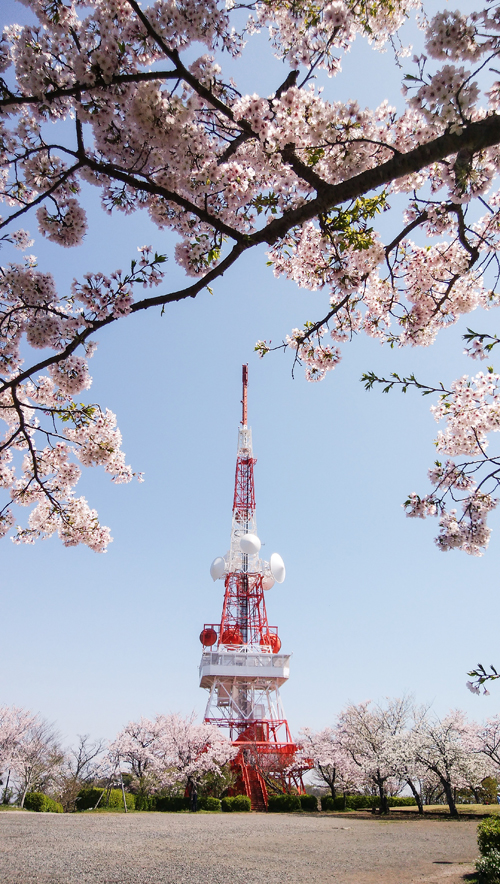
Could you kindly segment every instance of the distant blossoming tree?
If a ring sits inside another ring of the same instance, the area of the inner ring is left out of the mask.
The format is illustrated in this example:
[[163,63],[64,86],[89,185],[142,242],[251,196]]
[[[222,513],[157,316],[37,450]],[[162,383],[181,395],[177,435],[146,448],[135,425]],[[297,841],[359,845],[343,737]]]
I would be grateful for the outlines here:
[[350,705],[340,713],[338,720],[338,728],[341,744],[359,770],[360,779],[370,788],[377,792],[380,800],[380,813],[389,813],[388,796],[388,786],[391,780],[397,776],[398,772],[393,755],[394,740],[406,732],[411,703],[408,697],[387,700],[385,705],[372,705],[370,701],[356,705]]
[[302,729],[299,735],[300,749],[296,756],[297,762],[301,759],[312,761],[317,780],[322,785],[327,785],[334,799],[338,791],[345,792],[349,790],[354,790],[359,786],[360,780],[359,768],[354,762],[351,756],[344,748],[341,743],[340,736],[336,728],[328,727],[318,732],[314,732],[308,728]]
[[[272,0],[243,4],[225,0],[156,0],[144,8],[135,0],[24,0],[37,22],[23,27],[9,24],[0,43],[0,194],[8,210],[1,222],[3,242],[24,250],[24,261],[6,264],[0,271],[0,409],[6,427],[0,452],[0,484],[8,496],[0,512],[0,533],[25,543],[57,532],[65,545],[83,544],[103,552],[111,536],[87,501],[75,492],[82,466],[103,466],[116,483],[131,481],[114,415],[109,410],[79,401],[91,383],[88,367],[96,331],[128,315],[195,296],[233,266],[247,250],[265,245],[275,274],[326,294],[323,314],[292,329],[284,343],[305,366],[309,380],[321,380],[341,359],[340,346],[360,331],[389,345],[428,346],[447,327],[476,308],[498,305],[500,202],[495,182],[500,161],[500,85],[496,74],[500,39],[500,14],[494,2],[467,14],[446,10],[420,22],[425,34],[425,53],[404,63],[406,104],[400,113],[386,100],[376,109],[363,109],[356,101],[342,102],[317,88],[313,78],[340,76],[343,56],[356,38],[366,37],[377,50],[396,43],[400,27],[419,4],[418,0]],[[440,460],[430,472],[432,491],[406,500],[408,516],[439,516],[439,547],[481,554],[488,542],[487,514],[497,505],[498,461],[487,452],[488,434],[498,429],[499,375],[491,370],[435,388],[393,374],[384,385],[418,386],[439,396],[434,415],[444,426],[437,439]],[[136,287],[158,287],[165,258],[144,247],[128,271],[105,275],[95,269],[60,295],[52,275],[27,254],[31,237],[17,225],[34,215],[41,235],[66,248],[82,243],[88,225],[83,200],[88,185],[99,189],[104,211],[130,213],[143,208],[158,227],[176,233],[175,259],[190,279],[183,289],[136,297]],[[222,69],[225,53],[235,58],[252,52],[254,33],[268,29],[271,50],[286,64],[285,76],[270,95],[243,94]],[[469,332],[467,349],[474,358],[486,357],[500,340],[494,335]],[[384,238],[374,227],[378,214],[390,210],[391,233]],[[31,507],[26,526],[17,526],[12,504]],[[256,349],[263,356],[271,345],[261,340]],[[367,373],[367,386],[384,380]],[[207,51],[193,57],[199,44]],[[26,362],[30,347],[38,353]]]
[[426,769],[439,780],[448,804],[451,816],[458,817],[454,794],[454,788],[468,788],[480,786],[482,780],[492,773],[492,764],[484,752],[484,745],[478,726],[468,720],[463,712],[455,710],[441,720],[436,717],[428,717],[421,719],[416,729],[413,753],[415,762]]
[[196,724],[193,716],[187,718],[174,714],[156,716],[155,720],[141,719],[137,722],[130,722],[118,735],[109,748],[108,755],[111,766],[115,768],[123,763],[128,765],[137,782],[138,791],[142,794],[149,794],[163,790],[174,790],[187,785],[188,781],[197,785],[206,774],[216,774],[237,754],[231,743],[216,726],[205,724]]

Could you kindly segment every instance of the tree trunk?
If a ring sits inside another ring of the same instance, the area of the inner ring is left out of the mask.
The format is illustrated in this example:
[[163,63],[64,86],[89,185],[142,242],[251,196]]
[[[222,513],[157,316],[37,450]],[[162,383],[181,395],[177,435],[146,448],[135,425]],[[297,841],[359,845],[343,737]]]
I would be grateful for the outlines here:
[[444,793],[449,807],[450,815],[455,818],[459,819],[459,816],[454,799],[453,790],[450,783],[442,780],[442,784],[444,789]]
[[422,798],[419,792],[411,779],[407,779],[407,782],[417,803],[418,811],[419,815],[424,813],[423,808]]
[[390,811],[388,803],[387,795],[386,795],[383,782],[378,782],[377,784],[379,792],[380,800],[380,814],[389,814]]

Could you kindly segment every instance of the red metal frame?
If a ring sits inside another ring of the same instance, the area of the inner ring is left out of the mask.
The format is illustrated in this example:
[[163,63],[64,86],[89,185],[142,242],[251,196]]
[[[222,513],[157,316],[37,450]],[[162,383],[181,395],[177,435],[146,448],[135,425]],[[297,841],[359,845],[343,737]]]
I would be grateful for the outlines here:
[[[209,723],[229,729],[231,736],[238,735],[232,744],[240,750],[231,765],[238,775],[233,794],[245,793],[249,796],[255,809],[267,809],[267,791],[265,782],[259,771],[259,767],[281,783],[286,792],[294,788],[300,792],[304,791],[300,769],[288,774],[297,750],[285,719],[259,719],[229,718],[221,716],[204,719]],[[217,647],[210,645],[211,650],[238,650],[245,646],[263,653],[274,653],[280,646],[277,628],[268,624],[263,585],[263,574],[259,572],[248,572],[244,566],[226,575],[221,624],[205,624],[204,630],[214,629],[217,634]],[[251,442],[248,448],[240,447],[236,465],[233,505],[233,526],[241,526],[241,533],[247,533],[249,524],[254,521],[255,503],[254,466],[257,460],[252,457]],[[242,426],[247,429],[247,400],[248,366],[243,366]],[[304,765],[304,771],[311,765]]]

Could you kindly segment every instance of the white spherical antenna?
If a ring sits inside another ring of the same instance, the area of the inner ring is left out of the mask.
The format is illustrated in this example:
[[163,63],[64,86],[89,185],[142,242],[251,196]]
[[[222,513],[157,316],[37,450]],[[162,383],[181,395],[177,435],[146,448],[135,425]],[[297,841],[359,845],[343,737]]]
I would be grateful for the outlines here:
[[223,577],[225,570],[225,560],[221,557],[216,557],[212,563],[210,569],[210,574],[214,582],[215,581]]
[[262,586],[265,591],[269,590],[273,586],[275,582],[275,578],[270,574],[266,574],[263,578],[262,582]]
[[259,552],[261,547],[261,542],[259,538],[254,534],[247,534],[240,539],[240,547],[243,553],[250,554],[255,554]]
[[277,553],[273,553],[270,558],[270,566],[271,572],[277,583],[281,584],[284,581],[286,574],[285,566],[282,557]]

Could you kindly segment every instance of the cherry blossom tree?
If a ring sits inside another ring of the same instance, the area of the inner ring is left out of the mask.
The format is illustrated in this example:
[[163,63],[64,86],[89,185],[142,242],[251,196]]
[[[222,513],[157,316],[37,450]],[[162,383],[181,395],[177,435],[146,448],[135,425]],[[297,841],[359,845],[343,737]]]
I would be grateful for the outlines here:
[[311,759],[317,779],[321,784],[326,784],[330,790],[332,797],[335,798],[339,788],[344,793],[348,790],[355,790],[359,785],[359,768],[354,762],[351,756],[342,745],[338,731],[334,728],[328,727],[317,733],[308,728],[301,729],[299,736],[300,749],[296,756],[297,761]]
[[216,774],[235,756],[237,751],[217,727],[206,724],[196,724],[193,715],[187,719],[175,714],[157,715],[153,721],[143,718],[136,722],[130,722],[118,735],[108,749],[108,758],[113,771],[123,763],[127,764],[137,783],[138,791],[144,795],[165,790],[179,789],[190,783],[196,788],[205,774]]
[[[115,482],[131,481],[114,415],[104,407],[79,401],[92,384],[87,363],[95,347],[95,333],[125,316],[195,297],[231,269],[247,250],[264,246],[275,274],[325,294],[324,312],[285,334],[283,345],[305,366],[308,380],[320,380],[341,361],[341,347],[361,331],[391,346],[429,346],[441,331],[478,307],[497,307],[499,204],[495,181],[500,158],[500,88],[495,63],[500,44],[500,15],[494,2],[468,15],[447,10],[420,20],[426,51],[412,60],[398,42],[399,28],[420,4],[415,0],[270,0],[238,4],[221,0],[157,0],[144,8],[135,0],[22,0],[38,23],[5,28],[0,45],[0,194],[6,205],[2,244],[24,250],[24,261],[5,264],[0,273],[0,409],[6,428],[0,451],[0,483],[8,496],[0,512],[0,533],[23,543],[57,533],[65,545],[85,544],[97,551],[105,550],[111,534],[76,488],[82,466],[103,466]],[[432,491],[406,499],[408,516],[439,516],[439,547],[481,554],[488,542],[487,514],[497,506],[498,460],[487,452],[488,434],[495,429],[500,376],[491,370],[440,387],[393,375],[385,385],[418,386],[439,397],[433,413],[445,426],[438,436],[439,461],[429,473]],[[183,289],[136,298],[136,287],[158,287],[166,258],[142,247],[128,270],[105,276],[96,268],[60,295],[53,276],[28,253],[32,238],[18,223],[36,224],[42,237],[68,248],[83,242],[86,229],[85,192],[98,187],[105,212],[147,211],[155,225],[176,235],[174,257],[190,279]],[[341,76],[342,59],[355,39],[365,38],[379,51],[391,45],[404,72],[405,107],[399,112],[386,100],[375,110],[336,100],[329,78]],[[267,29],[271,51],[285,64],[285,76],[270,95],[243,94],[223,70],[224,58],[252,54],[256,34]],[[468,332],[469,355],[481,359],[497,345],[496,335]],[[390,212],[391,232],[385,237],[373,227],[380,212]],[[12,505],[31,507],[26,526],[17,526]],[[261,357],[273,348],[262,340],[255,346]],[[382,379],[366,374],[369,387]],[[39,352],[26,362],[29,347]],[[192,60],[200,44],[206,51]]]
[[444,792],[451,816],[458,817],[454,796],[454,788],[477,788],[485,777],[491,774],[492,766],[484,751],[484,747],[478,726],[468,721],[464,713],[459,710],[454,710],[441,720],[436,717],[426,717],[421,719],[415,731],[414,752],[414,761],[439,779]]
[[89,735],[79,735],[77,744],[66,751],[58,772],[56,786],[58,799],[67,813],[76,810],[76,801],[79,791],[86,786],[91,786],[99,776],[101,772],[101,761],[105,748],[105,742],[100,739],[92,740]]
[[11,777],[11,772],[19,758],[19,752],[24,733],[35,723],[35,715],[16,706],[0,706],[0,777],[7,776],[4,784],[2,801],[6,799],[9,793],[9,784]]
[[380,812],[384,814],[389,812],[387,793],[387,786],[397,773],[394,757],[394,739],[405,734],[411,705],[411,701],[407,696],[400,699],[388,699],[385,706],[372,705],[370,701],[355,705],[350,705],[340,713],[338,720],[338,729],[342,747],[347,752],[358,769],[363,780],[371,788],[377,790],[380,800]]
[[64,753],[60,745],[58,736],[51,724],[37,715],[33,717],[21,735],[10,763],[10,768],[17,786],[19,805],[23,807],[27,792],[32,791],[48,792],[56,785],[64,759]]

